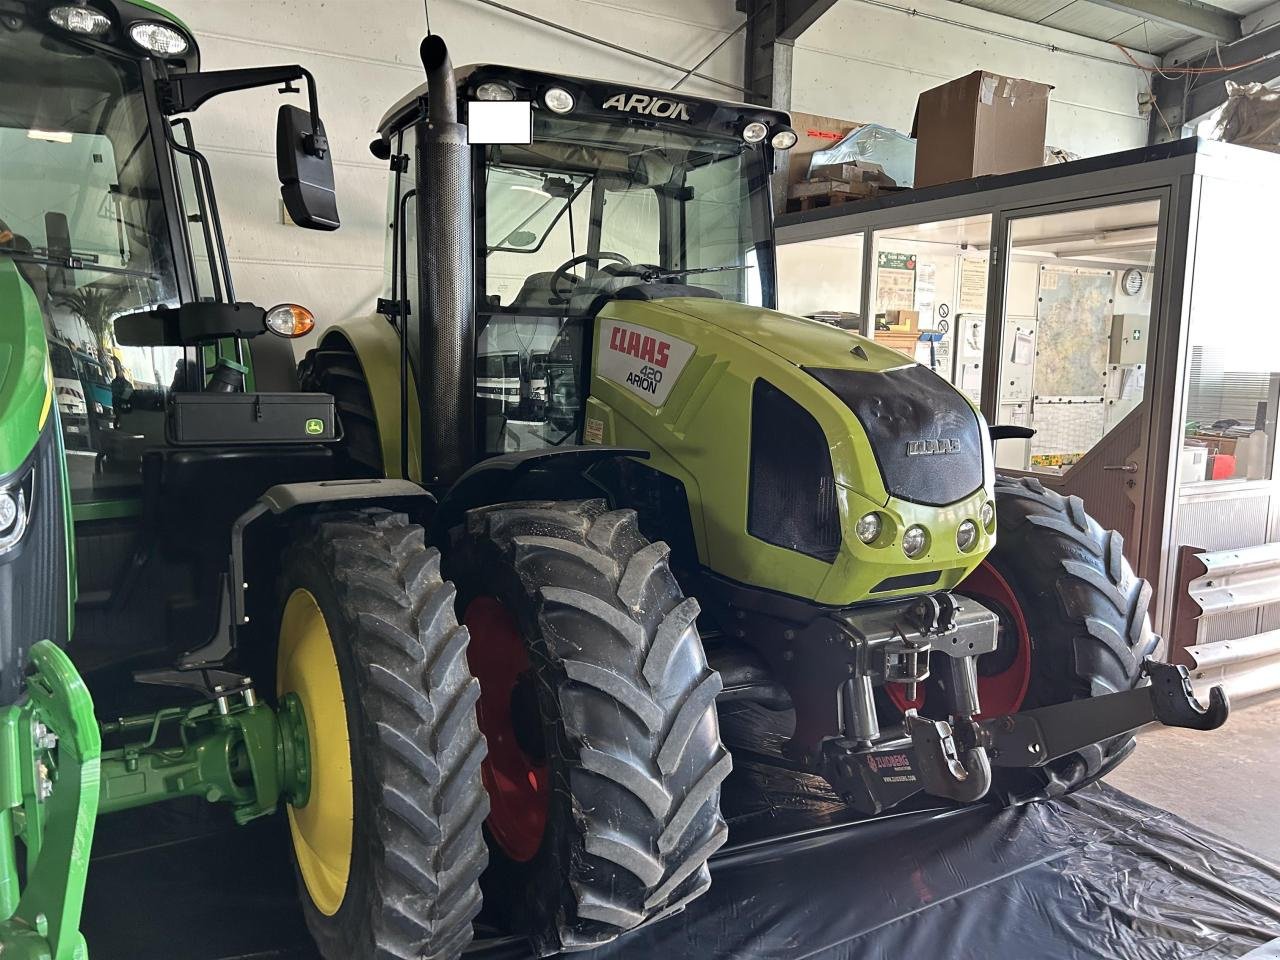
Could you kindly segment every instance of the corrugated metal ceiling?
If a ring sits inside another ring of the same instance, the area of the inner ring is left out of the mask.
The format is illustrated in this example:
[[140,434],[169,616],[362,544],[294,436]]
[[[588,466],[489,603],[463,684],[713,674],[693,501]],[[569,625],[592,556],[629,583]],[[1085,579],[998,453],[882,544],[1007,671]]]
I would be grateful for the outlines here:
[[[1135,14],[1119,11],[1088,0],[952,0],[958,3],[1102,41],[1118,43],[1132,49],[1159,55],[1166,53],[1196,38],[1191,30],[1154,21]],[[1225,13],[1241,16],[1252,13],[1268,5],[1273,0],[1216,0],[1212,5]],[[1167,0],[1172,9],[1179,0]]]

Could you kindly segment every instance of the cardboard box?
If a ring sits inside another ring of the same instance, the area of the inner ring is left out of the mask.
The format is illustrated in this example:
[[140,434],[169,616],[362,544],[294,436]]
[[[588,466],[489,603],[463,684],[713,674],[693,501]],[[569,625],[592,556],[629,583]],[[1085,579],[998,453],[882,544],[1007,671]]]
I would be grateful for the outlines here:
[[791,112],[791,124],[798,137],[797,144],[788,151],[788,171],[786,181],[788,187],[808,177],[811,155],[818,150],[826,149],[837,143],[849,133],[860,127],[861,123],[799,112]]
[[822,179],[841,181],[848,183],[877,183],[887,185],[894,185],[892,179],[887,176],[880,164],[867,161],[851,161],[846,163],[824,164],[811,167],[809,179],[813,180]]
[[788,192],[788,199],[797,199],[838,194],[849,196],[867,197],[877,195],[879,191],[879,185],[873,182],[849,182],[841,180],[823,179],[815,179],[802,181],[789,187]]
[[919,95],[912,133],[917,140],[915,183],[916,188],[975,177],[1039,167],[1044,163],[1045,136],[1050,85],[1010,78],[980,70]]

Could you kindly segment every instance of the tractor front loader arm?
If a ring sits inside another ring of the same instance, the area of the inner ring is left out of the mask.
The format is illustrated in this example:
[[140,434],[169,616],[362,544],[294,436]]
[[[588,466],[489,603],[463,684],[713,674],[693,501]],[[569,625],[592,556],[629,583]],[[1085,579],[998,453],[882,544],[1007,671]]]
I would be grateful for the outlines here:
[[[90,693],[66,654],[53,643],[44,639],[31,646],[25,700],[0,711],[0,917],[0,947],[5,957],[20,960],[82,960],[88,953],[79,926],[99,798],[101,738]],[[25,883],[20,881],[17,853],[19,839],[26,847]]]

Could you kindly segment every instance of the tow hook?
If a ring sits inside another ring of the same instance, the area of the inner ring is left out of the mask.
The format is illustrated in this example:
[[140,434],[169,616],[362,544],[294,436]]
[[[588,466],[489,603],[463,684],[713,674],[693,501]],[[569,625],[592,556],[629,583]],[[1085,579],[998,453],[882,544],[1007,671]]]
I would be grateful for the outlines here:
[[918,761],[917,767],[924,792],[963,803],[973,802],[983,797],[991,787],[992,777],[991,763],[984,746],[976,743],[959,747],[952,725],[945,721],[922,718],[913,710],[908,710],[905,717],[905,727],[910,736]]

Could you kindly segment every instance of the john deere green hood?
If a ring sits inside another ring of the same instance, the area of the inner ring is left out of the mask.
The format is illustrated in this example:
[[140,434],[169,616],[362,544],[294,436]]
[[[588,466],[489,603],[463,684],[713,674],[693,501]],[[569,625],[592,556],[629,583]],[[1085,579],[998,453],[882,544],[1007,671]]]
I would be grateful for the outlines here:
[[43,318],[38,304],[30,288],[21,278],[13,260],[0,255],[0,478],[18,469],[34,449],[42,427],[50,412],[52,401]]

